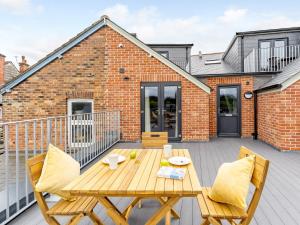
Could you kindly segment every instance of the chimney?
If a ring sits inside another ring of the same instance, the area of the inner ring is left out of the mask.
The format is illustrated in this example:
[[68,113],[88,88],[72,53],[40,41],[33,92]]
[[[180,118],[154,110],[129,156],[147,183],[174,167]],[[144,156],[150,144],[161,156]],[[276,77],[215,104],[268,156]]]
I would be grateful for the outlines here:
[[202,59],[202,53],[203,52],[199,51],[199,58]]
[[0,85],[3,85],[4,83],[4,71],[5,59],[5,55],[2,55],[0,52]]
[[27,61],[25,57],[26,56],[22,56],[22,60],[19,64],[19,69],[20,73],[22,73],[28,69],[29,65],[28,66]]

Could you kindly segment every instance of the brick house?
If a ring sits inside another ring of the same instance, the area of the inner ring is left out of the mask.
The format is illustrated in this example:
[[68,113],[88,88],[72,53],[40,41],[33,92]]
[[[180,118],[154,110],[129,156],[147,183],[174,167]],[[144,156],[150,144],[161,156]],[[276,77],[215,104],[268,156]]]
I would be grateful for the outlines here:
[[[46,56],[15,79],[5,85],[1,90],[4,105],[3,116],[5,121],[9,121],[50,116],[72,114],[105,110],[121,110],[121,132],[123,141],[140,141],[141,131],[168,131],[170,141],[208,141],[210,137],[221,136],[250,137],[254,135],[282,150],[299,150],[299,100],[299,81],[287,82],[288,86],[278,84],[281,90],[272,91],[266,86],[268,82],[285,82],[281,75],[290,80],[300,79],[295,73],[284,72],[288,66],[283,68],[279,71],[243,71],[238,68],[240,62],[244,64],[244,60],[239,60],[239,37],[235,37],[225,53],[201,54],[190,57],[190,49],[192,45],[147,45],[142,42],[134,35],[129,33],[114,23],[108,17],[104,17],[65,44]],[[278,108],[286,107],[284,113],[290,112],[290,118],[274,116],[278,122],[278,127],[270,126],[270,120],[265,118],[270,115],[268,111],[274,107],[268,99],[277,97],[279,102]],[[172,57],[173,52],[184,52],[185,56],[177,63],[178,57]],[[289,105],[290,100],[284,101],[288,97],[295,99],[294,103]],[[295,64],[297,57],[293,57],[293,61],[290,65]],[[275,137],[283,134],[280,140]]]
[[[210,96],[210,136],[231,136],[252,137],[257,138],[275,147],[280,150],[300,150],[300,91],[299,87],[300,71],[300,27],[287,28],[241,32],[237,32],[230,44],[225,52],[205,54],[200,53],[191,57],[191,63],[192,65],[191,74],[212,88]],[[236,102],[236,106],[231,109],[232,104],[228,104],[228,99],[232,101]]]
[[[6,121],[67,114],[69,110],[76,107],[76,102],[83,103],[93,111],[108,110],[121,110],[121,118],[122,139],[126,141],[136,141],[140,139],[141,129],[148,130],[149,126],[158,130],[162,126],[160,121],[156,120],[157,112],[162,109],[156,105],[158,98],[162,98],[159,89],[170,96],[169,108],[177,107],[176,115],[170,111],[170,117],[174,119],[171,138],[177,139],[209,141],[209,98],[210,88],[178,66],[143,43],[134,36],[124,30],[108,19],[105,18],[97,22],[37,63],[16,79],[5,85],[2,89],[4,110],[3,115]],[[141,96],[144,96],[148,108],[143,120],[141,120]],[[178,99],[181,94],[182,102]],[[182,118],[179,123],[178,118]]]
[[[24,72],[29,66],[26,61],[25,57],[23,56],[22,55],[22,60],[19,64],[20,66],[20,71],[18,69],[11,61],[7,61],[5,60],[6,56],[0,53],[0,86],[2,86],[6,83],[10,81],[16,77],[20,74],[20,72]],[[0,120],[2,120],[2,99],[0,99]]]

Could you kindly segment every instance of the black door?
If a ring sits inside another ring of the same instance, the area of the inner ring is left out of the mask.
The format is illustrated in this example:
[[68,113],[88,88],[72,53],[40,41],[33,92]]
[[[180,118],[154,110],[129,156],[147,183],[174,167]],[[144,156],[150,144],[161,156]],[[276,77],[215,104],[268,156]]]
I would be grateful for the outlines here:
[[167,131],[169,136],[170,140],[181,140],[181,88],[180,83],[143,83],[141,86],[141,113],[142,131]]
[[230,86],[219,86],[218,88],[217,101],[217,130],[218,136],[231,136],[236,137],[240,136],[240,86],[234,85]]

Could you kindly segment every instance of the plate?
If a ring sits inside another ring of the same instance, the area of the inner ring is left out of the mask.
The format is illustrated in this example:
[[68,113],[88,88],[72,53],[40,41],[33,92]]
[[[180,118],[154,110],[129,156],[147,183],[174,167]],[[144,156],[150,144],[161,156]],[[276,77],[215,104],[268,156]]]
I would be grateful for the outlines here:
[[[122,155],[118,155],[118,163],[120,163],[126,160],[126,158]],[[108,158],[107,157],[103,159],[102,162],[105,164],[109,164]]]
[[175,156],[177,157],[172,157],[168,160],[169,162],[170,163],[174,165],[182,166],[183,165],[187,165],[192,162],[191,161],[189,158],[185,157]]

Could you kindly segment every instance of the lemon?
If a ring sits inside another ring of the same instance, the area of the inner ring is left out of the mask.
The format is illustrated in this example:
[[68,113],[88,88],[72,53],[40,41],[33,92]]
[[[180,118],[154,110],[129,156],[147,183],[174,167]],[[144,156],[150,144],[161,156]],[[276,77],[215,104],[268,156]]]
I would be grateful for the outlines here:
[[163,159],[162,161],[161,159],[160,165],[163,166],[169,166],[169,162],[167,160]]
[[135,151],[131,151],[130,153],[130,157],[131,159],[135,159],[136,157],[137,152]]

